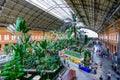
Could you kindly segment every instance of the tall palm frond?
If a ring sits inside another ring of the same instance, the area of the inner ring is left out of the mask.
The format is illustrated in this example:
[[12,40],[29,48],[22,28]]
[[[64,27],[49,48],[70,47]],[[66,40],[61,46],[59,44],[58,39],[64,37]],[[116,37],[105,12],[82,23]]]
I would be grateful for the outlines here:
[[72,17],[72,21],[75,22],[77,21],[77,19],[76,15],[72,12],[70,10]]
[[71,27],[72,27],[72,23],[70,22],[65,22],[61,28],[61,32],[64,32]]
[[71,17],[73,18],[66,18],[65,21],[66,21],[61,28],[61,32],[65,32],[67,29],[72,28],[74,33],[74,37],[76,38],[76,29],[75,28],[78,21],[76,16],[71,10],[70,14],[71,12]]

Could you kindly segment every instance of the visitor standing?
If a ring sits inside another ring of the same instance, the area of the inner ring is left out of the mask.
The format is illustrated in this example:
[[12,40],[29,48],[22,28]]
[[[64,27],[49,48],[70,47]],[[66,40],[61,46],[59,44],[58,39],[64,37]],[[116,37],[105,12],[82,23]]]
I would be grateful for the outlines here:
[[57,77],[59,78],[56,80],[62,80],[61,77]]
[[116,52],[114,53],[115,61],[117,64],[118,54],[117,52]]
[[109,71],[107,75],[107,80],[111,80],[111,73]]
[[66,63],[65,59],[64,58],[63,61],[65,65]]
[[99,80],[103,80],[103,77],[102,74],[99,78]]
[[109,48],[108,47],[106,48],[107,56],[105,57],[109,58],[110,56]]
[[102,60],[100,63],[100,68],[102,68]]
[[94,67],[94,74],[97,74],[97,69],[98,68]]
[[98,80],[95,76],[93,79],[94,80]]
[[120,80],[120,75],[116,75],[116,79],[119,80]]
[[96,62],[96,69],[98,69],[98,64]]
[[93,56],[93,62],[96,63],[96,59],[97,49],[97,45],[94,45],[93,49],[93,53],[92,58]]
[[115,73],[117,70],[117,62],[116,64],[115,62],[114,67]]
[[60,72],[57,80],[62,80]]
[[67,63],[67,67],[70,68],[70,61],[68,59]]

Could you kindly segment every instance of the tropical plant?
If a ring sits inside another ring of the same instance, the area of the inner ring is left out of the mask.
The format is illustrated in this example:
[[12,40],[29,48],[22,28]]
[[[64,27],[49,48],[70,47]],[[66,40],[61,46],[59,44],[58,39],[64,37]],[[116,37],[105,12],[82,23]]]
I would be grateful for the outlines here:
[[83,44],[84,40],[84,34],[80,29],[82,28],[76,27],[76,34],[77,32],[76,37],[77,44]]
[[89,39],[87,35],[85,35],[84,40],[84,44],[86,45],[88,43]]
[[87,44],[88,47],[92,48],[94,46],[94,42],[91,40],[89,40]]
[[31,35],[27,34],[27,32],[31,29],[27,27],[26,26],[26,21],[19,18],[18,18],[16,22],[16,25],[10,25],[7,27],[14,36],[15,31],[18,35],[18,40],[16,44],[15,45],[11,43],[10,45],[5,47],[5,50],[7,54],[10,53],[11,50],[13,50],[13,55],[14,57],[10,62],[6,63],[4,69],[3,69],[1,74],[0,75],[4,76],[8,76],[4,79],[9,80],[16,80],[14,79],[19,78],[25,74],[22,72],[24,65],[24,61],[23,57],[24,59],[24,54],[27,54],[25,53],[30,52],[29,40]]
[[76,16],[72,11],[71,14],[72,18],[68,18],[64,19],[68,22],[65,22],[61,28],[61,31],[64,32],[68,29],[71,28],[73,30],[70,30],[74,32],[74,38],[76,38],[76,25],[78,22],[78,20]]
[[[10,52],[12,51],[14,57],[13,58],[10,62],[6,63],[4,68],[3,69],[1,74],[0,75],[4,76],[8,76],[5,78],[8,80],[14,80],[18,78],[22,78],[20,77],[24,76],[24,69],[36,69],[37,72],[44,73],[48,73],[43,71],[48,70],[53,70],[60,66],[61,64],[60,59],[58,55],[58,53],[56,53],[56,51],[61,50],[67,47],[67,39],[60,39],[57,41],[51,40],[47,40],[45,39],[41,41],[32,41],[32,43],[30,39],[31,35],[27,33],[30,29],[31,28],[26,27],[26,21],[19,18],[18,18],[15,25],[12,25],[8,26],[8,28],[10,31],[12,35],[16,35],[18,36],[18,40],[17,40],[16,44],[11,43],[7,46],[5,48],[6,54],[12,53]],[[66,46],[63,46],[64,45]]]
[[55,35],[58,39],[62,39],[66,37],[66,35],[62,33],[61,32],[61,31],[54,30],[49,32],[53,35],[53,39],[55,39],[54,37]]
[[89,66],[90,64],[91,57],[91,53],[89,49],[84,49],[84,53],[83,51],[84,55],[84,64],[85,66]]
[[14,80],[18,78],[19,78],[25,74],[22,72],[23,67],[22,69],[21,61],[19,56],[14,56],[14,60],[10,61],[9,63],[5,64],[4,69],[3,69],[1,74],[0,75],[2,76],[6,76],[5,79],[6,80]]
[[67,36],[69,39],[72,38],[73,30],[71,27],[65,31],[67,31]]

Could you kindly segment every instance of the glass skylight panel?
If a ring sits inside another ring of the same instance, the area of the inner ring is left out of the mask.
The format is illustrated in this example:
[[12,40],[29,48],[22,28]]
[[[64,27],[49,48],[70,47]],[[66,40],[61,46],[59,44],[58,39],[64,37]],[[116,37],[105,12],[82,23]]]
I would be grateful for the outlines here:
[[72,11],[65,1],[63,0],[25,0],[28,2],[32,4],[45,11],[55,16],[56,17],[61,19],[62,20],[67,18],[71,18],[71,14],[70,11]]

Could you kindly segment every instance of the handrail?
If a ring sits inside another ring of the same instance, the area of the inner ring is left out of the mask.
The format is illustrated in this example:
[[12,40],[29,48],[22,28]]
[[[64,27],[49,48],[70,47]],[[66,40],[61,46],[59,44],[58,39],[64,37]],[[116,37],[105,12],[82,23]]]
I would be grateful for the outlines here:
[[[60,68],[58,66],[56,69],[52,70],[40,70],[40,72],[42,72],[53,73]],[[37,72],[36,69],[23,69],[24,72]]]
[[56,80],[59,76],[60,73],[61,75],[61,76],[65,73],[67,69],[64,67],[52,80]]

